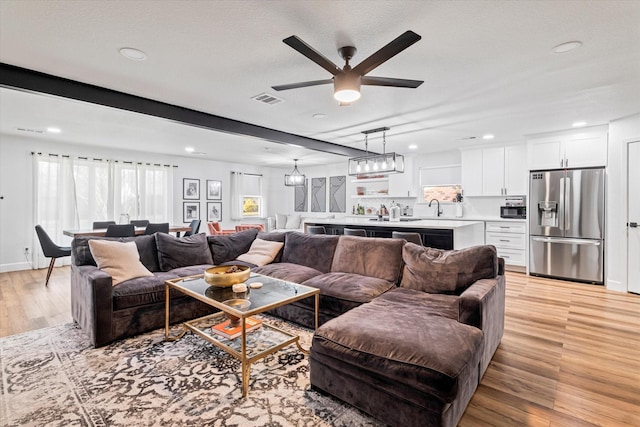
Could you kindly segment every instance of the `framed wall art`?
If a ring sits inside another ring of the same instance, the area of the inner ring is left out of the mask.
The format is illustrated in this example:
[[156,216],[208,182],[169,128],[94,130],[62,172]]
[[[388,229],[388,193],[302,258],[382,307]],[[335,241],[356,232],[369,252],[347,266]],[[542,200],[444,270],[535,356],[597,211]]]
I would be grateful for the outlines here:
[[207,194],[206,196],[207,200],[222,200],[221,190],[222,182],[218,180],[207,180]]
[[196,220],[200,219],[200,202],[183,202],[183,223],[190,223],[192,220]]
[[326,212],[326,178],[312,178],[311,191],[311,212]]
[[200,200],[200,180],[198,179],[183,178],[183,199],[188,200]]
[[222,222],[222,202],[207,202],[207,222]]

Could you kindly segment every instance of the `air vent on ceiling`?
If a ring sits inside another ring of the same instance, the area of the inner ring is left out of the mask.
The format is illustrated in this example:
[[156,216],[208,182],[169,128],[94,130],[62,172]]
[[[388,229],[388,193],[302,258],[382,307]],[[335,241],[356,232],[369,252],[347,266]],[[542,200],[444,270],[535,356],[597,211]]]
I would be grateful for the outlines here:
[[283,99],[267,93],[262,93],[250,98],[259,102],[270,105],[274,105],[285,101]]
[[22,132],[34,133],[43,134],[44,132],[44,130],[40,130],[23,128],[18,127],[16,130]]

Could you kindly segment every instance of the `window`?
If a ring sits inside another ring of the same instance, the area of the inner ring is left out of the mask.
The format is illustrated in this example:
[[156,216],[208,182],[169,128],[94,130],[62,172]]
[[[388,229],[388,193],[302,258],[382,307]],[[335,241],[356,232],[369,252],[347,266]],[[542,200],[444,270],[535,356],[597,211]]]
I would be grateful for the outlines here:
[[263,217],[262,212],[263,208],[262,203],[262,176],[258,175],[244,174],[242,198],[242,217]]
[[460,185],[461,179],[461,164],[453,164],[449,165],[426,167],[420,168],[420,184],[422,192],[419,202],[428,203],[431,199],[436,199],[442,202],[455,202],[462,190]]

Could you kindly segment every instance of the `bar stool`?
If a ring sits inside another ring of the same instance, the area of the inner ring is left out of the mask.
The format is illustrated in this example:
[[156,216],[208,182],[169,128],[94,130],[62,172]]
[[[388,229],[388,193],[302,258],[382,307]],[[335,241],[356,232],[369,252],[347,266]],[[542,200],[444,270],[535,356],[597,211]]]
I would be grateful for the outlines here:
[[326,230],[324,226],[307,226],[306,229],[307,234],[326,234]]
[[344,228],[343,233],[345,235],[356,236],[367,237],[366,230],[362,229],[361,229]]
[[421,236],[419,233],[413,232],[403,232],[393,231],[392,234],[392,238],[395,238],[404,239],[408,242],[414,243],[418,245],[422,246],[422,241]]

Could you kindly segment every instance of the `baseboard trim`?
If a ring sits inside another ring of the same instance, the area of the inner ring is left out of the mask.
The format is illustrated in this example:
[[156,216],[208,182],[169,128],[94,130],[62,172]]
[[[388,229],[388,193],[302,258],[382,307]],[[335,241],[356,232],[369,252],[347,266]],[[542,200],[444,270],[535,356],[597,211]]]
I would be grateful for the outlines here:
[[15,271],[28,270],[32,269],[31,265],[27,262],[19,262],[21,263],[1,264],[0,267],[0,273]]

